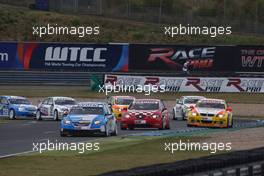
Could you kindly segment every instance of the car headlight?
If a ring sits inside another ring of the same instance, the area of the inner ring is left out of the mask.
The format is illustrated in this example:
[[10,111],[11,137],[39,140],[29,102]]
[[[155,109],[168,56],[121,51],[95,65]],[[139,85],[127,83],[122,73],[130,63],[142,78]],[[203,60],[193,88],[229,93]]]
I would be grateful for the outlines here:
[[159,118],[160,116],[155,114],[151,116],[153,117],[151,118]]
[[93,124],[98,125],[102,122],[98,120],[98,121],[93,122],[95,123]]
[[192,112],[192,116],[197,116],[198,114],[196,112]]
[[25,107],[19,107],[18,110],[21,111],[25,111]]
[[220,118],[223,118],[224,116],[224,114],[218,114],[219,119]]
[[72,121],[65,119],[64,118],[63,123],[68,125],[72,123],[70,122]]
[[130,115],[128,114],[124,116],[126,117],[124,118],[130,118]]

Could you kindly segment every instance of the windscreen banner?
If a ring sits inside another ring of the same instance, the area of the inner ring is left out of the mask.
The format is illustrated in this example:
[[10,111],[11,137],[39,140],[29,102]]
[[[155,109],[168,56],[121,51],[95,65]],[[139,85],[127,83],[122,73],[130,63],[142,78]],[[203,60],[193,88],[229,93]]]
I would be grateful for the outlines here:
[[160,90],[165,88],[165,92],[239,92],[260,93],[264,93],[264,78],[228,78],[222,77],[224,78],[208,77],[169,77],[147,76],[139,76],[117,75],[105,75],[104,86],[105,88],[114,90],[117,86],[120,90],[125,91],[129,90],[132,87],[143,87],[147,85],[153,85],[157,86]]
[[5,61],[7,53],[9,62],[0,68],[12,69],[35,70],[45,70],[68,71],[91,71],[100,72],[107,71],[111,72],[118,71],[128,71],[128,44],[68,44],[46,43],[21,43],[17,44],[1,43],[0,45],[1,57],[0,59]]

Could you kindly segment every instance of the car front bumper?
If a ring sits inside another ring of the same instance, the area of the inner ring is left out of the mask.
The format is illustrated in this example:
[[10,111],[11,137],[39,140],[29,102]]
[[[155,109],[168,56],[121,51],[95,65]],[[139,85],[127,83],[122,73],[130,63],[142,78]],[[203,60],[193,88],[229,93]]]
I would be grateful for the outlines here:
[[145,118],[141,119],[135,118],[122,118],[121,121],[121,128],[162,128],[163,123],[161,122],[163,122],[162,118]]

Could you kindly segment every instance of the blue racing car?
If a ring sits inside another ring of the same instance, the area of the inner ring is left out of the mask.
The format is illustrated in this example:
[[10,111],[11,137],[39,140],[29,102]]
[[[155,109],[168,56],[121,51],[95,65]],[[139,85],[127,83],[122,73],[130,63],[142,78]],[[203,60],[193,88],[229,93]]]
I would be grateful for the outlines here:
[[103,134],[104,136],[117,135],[117,122],[114,116],[106,103],[94,102],[83,102],[75,106],[71,109],[69,114],[62,119],[61,124],[60,133],[62,137],[70,135],[85,134],[89,133],[98,134]]
[[8,117],[11,119],[15,119],[18,117],[35,117],[36,115],[37,107],[31,104],[25,97],[13,96],[0,96],[0,117]]

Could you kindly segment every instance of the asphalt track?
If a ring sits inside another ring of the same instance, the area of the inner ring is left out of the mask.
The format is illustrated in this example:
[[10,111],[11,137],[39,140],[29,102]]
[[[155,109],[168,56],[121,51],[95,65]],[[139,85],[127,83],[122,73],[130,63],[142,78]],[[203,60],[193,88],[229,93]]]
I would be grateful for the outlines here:
[[[30,153],[33,149],[33,143],[42,142],[47,142],[48,140],[54,142],[65,142],[69,143],[74,142],[80,142],[92,140],[97,139],[102,137],[95,136],[75,137],[60,137],[59,130],[59,122],[48,120],[41,121],[31,120],[15,120],[13,121],[9,121],[6,123],[0,124],[0,158],[4,158],[22,153]],[[188,128],[185,121],[179,121],[171,120],[171,130],[161,131],[164,133],[184,132],[188,132],[192,130],[196,130],[198,128]],[[140,135],[145,133],[150,134],[154,133],[159,132],[159,130],[153,129],[138,129],[134,130],[119,130],[118,133],[119,136],[134,135]],[[255,125],[257,121],[243,120],[234,120],[234,127],[238,130],[241,128],[253,127],[251,126],[247,126],[247,124]]]

